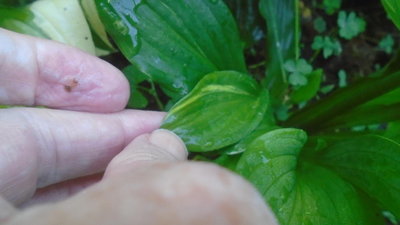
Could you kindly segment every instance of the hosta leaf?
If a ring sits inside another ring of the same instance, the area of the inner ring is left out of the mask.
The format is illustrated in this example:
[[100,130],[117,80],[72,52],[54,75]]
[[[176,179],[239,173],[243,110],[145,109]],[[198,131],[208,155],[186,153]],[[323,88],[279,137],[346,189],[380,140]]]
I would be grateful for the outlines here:
[[272,97],[273,105],[279,105],[282,101],[288,85],[288,75],[284,68],[284,63],[289,60],[297,60],[299,56],[299,35],[300,37],[299,25],[298,0],[260,0],[260,11],[266,20],[267,28],[267,43],[266,47],[267,51],[267,57],[266,64],[267,68],[266,73],[266,78],[264,82],[269,89]]
[[[95,54],[95,49],[90,30],[78,0],[38,0],[26,6],[18,8],[9,8],[0,6],[0,26],[13,31],[34,36],[55,40],[81,49],[91,54]],[[21,1],[21,3],[27,1]]]
[[190,151],[202,152],[215,150],[235,143],[255,129],[263,118],[269,103],[267,92],[260,87],[255,80],[246,74],[230,71],[221,71],[206,75],[187,96],[182,99],[174,106],[170,110],[163,123],[162,127],[171,130],[181,137]]
[[95,0],[80,0],[80,3],[86,18],[90,26],[90,28],[92,32],[93,39],[96,46],[96,55],[106,55],[110,52],[115,50],[113,46],[110,42],[106,33],[105,28],[100,19],[98,13],[97,8],[96,10]]
[[238,24],[242,40],[245,42],[247,47],[249,47],[255,42],[260,40],[264,37],[265,33],[264,29],[261,15],[258,10],[259,0],[245,0],[247,1],[239,0],[224,0],[231,10]]
[[388,126],[384,134],[384,136],[388,138],[397,142],[398,143],[400,143],[400,120],[388,124]]
[[0,27],[17,32],[34,36],[45,38],[47,37],[45,33],[41,31],[41,29],[33,22],[34,14],[25,7],[20,8],[0,6]]
[[332,94],[326,97],[321,101],[316,102],[315,104],[311,104],[300,110],[292,114],[290,118],[284,123],[285,126],[300,127],[308,130],[314,132],[321,129],[325,129],[328,122],[336,117],[343,115],[359,106],[392,92],[393,96],[397,96],[397,93],[393,92],[395,90],[400,86],[400,73],[396,67],[396,64],[399,65],[398,61],[392,61],[386,68],[379,72],[380,76],[373,76],[362,79],[358,82],[354,82],[343,88],[341,88]]
[[382,217],[377,212],[367,197],[359,194],[355,188],[330,170],[299,159],[299,155],[307,140],[307,135],[302,130],[288,128],[271,131],[265,134],[253,141],[240,159],[237,166],[236,171],[240,173],[254,184],[274,211],[281,225],[330,225],[334,224],[347,225],[371,225],[384,224]]
[[333,130],[338,128],[358,126],[363,125],[367,125],[385,123],[393,121],[400,120],[400,103],[396,103],[389,105],[379,105],[381,104],[373,105],[369,105],[357,107],[331,120],[324,124],[323,129],[326,130]]
[[400,218],[400,144],[384,137],[371,135],[356,137],[340,141],[332,145],[326,149],[320,159],[320,162],[326,165],[353,184],[366,193],[372,198],[378,201],[383,209],[391,211],[396,217]]
[[74,46],[94,55],[95,53],[95,48],[89,26],[86,21],[85,17],[78,0],[38,0],[29,5],[29,10],[35,15],[33,21],[50,39],[55,40]]
[[400,28],[400,2],[396,0],[381,0],[382,3],[389,17],[397,27],[399,30]]
[[17,6],[21,6],[25,5],[34,1],[35,0],[0,0],[0,5],[7,6],[13,6],[13,7]]
[[145,74],[149,76],[156,82],[160,84],[163,89],[170,97],[177,98],[186,95],[204,75],[214,71],[225,70],[246,71],[243,55],[243,48],[235,22],[229,9],[222,0],[149,0],[145,1],[135,0],[98,0],[96,4],[105,27],[127,59]]
[[335,118],[333,118],[325,123],[324,128],[332,130],[338,128],[355,126],[362,125],[385,123],[393,121],[400,120],[400,88],[398,88],[393,90],[362,105],[357,107],[353,107],[352,109],[347,112],[343,112]]

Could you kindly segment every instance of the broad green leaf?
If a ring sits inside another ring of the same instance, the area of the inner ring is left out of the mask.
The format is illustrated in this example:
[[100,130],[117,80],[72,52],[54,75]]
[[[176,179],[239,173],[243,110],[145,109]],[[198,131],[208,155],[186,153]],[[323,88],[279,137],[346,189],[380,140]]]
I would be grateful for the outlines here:
[[234,145],[224,149],[224,154],[229,155],[237,155],[246,151],[248,146],[252,142],[260,136],[272,130],[280,128],[271,124],[270,126],[259,129],[254,130],[254,131]]
[[382,217],[375,217],[373,211],[375,208],[373,204],[364,205],[367,201],[364,197],[359,194],[355,188],[330,170],[299,159],[299,156],[307,140],[307,135],[302,130],[287,128],[271,131],[261,136],[252,142],[239,160],[236,170],[254,184],[274,211],[281,225],[330,225],[334,224],[347,225],[372,225],[383,224]]
[[259,86],[256,81],[246,74],[230,71],[222,71],[209,74],[204,77],[189,94],[182,99],[174,106],[170,110],[163,123],[162,128],[168,129],[180,136],[187,146],[190,151],[199,152],[211,151],[225,147],[235,143],[255,129],[263,118],[269,104],[268,93]]
[[319,69],[312,72],[308,75],[308,80],[307,85],[301,87],[297,89],[293,90],[290,96],[292,102],[297,103],[299,103],[307,101],[314,97],[318,92],[320,88],[320,85],[322,80],[322,76],[323,70]]
[[113,46],[110,42],[106,33],[105,28],[100,19],[98,13],[97,8],[96,10],[95,0],[80,0],[80,3],[87,20],[90,26],[90,28],[92,32],[93,39],[96,47],[96,55],[100,56],[101,55],[106,55],[110,53],[115,50]]
[[400,88],[398,88],[393,90],[362,105],[357,107],[355,106],[349,110],[340,114],[328,121],[324,122],[323,126],[327,129],[333,130],[333,129],[345,127],[360,126],[383,123],[400,120]]
[[215,160],[214,161],[215,163],[232,171],[235,171],[237,164],[241,156],[241,154],[231,155],[227,155],[223,154]]
[[367,136],[355,137],[339,141],[327,148],[319,158],[319,162],[325,165],[366,193],[372,198],[379,202],[381,208],[391,212],[400,219],[400,144],[381,136],[373,135],[365,135]]
[[396,0],[381,0],[382,3],[389,17],[397,27],[399,30],[400,28],[400,2]]
[[346,112],[341,115],[339,115],[331,120],[323,124],[324,129],[334,130],[338,128],[358,126],[363,125],[369,125],[374,124],[385,123],[393,121],[400,120],[400,103],[389,105],[370,105],[357,107]]
[[239,26],[240,33],[242,41],[246,42],[246,47],[250,47],[253,43],[259,41],[264,37],[265,33],[262,21],[262,17],[258,10],[259,0],[245,0],[247,1],[239,0],[224,0],[231,10]]
[[267,66],[266,77],[263,83],[270,89],[272,104],[276,106],[281,104],[288,85],[288,75],[284,67],[285,62],[289,60],[297,60],[299,57],[299,38],[300,34],[299,27],[299,11],[298,0],[260,0],[260,10],[266,21],[267,27],[267,42],[266,47],[267,51],[266,68]]
[[288,120],[284,122],[284,126],[296,127],[300,127],[309,131],[313,132],[317,131],[323,127],[327,127],[324,125],[336,117],[340,116],[370,101],[393,91],[399,87],[400,83],[400,72],[394,67],[400,63],[393,61],[390,65],[386,67],[380,72],[378,76],[373,76],[365,78],[363,80],[351,84],[346,87],[339,89],[334,93],[322,100],[308,106],[292,114]]
[[38,0],[29,5],[29,9],[34,15],[33,21],[49,38],[81,49],[93,55],[95,54],[95,48],[89,26],[86,21],[85,17],[78,0]]
[[143,73],[149,76],[158,83],[170,97],[179,98],[187,94],[203,76],[211,72],[222,70],[232,70],[242,72],[246,71],[243,54],[243,48],[235,22],[229,9],[222,0],[149,0],[145,1],[135,0],[98,0],[96,4],[105,27],[127,59]]
[[28,4],[36,0],[0,0],[0,5],[5,6],[10,6],[14,7],[27,5]]
[[361,18],[356,16],[356,15],[353,11],[348,14],[344,11],[340,11],[339,14],[338,19],[339,35],[343,38],[349,40],[355,37],[361,33],[365,31],[366,25],[366,21]]
[[385,130],[384,136],[388,138],[397,142],[398,143],[400,143],[400,119],[399,121],[395,121],[388,124],[387,127],[386,132]]
[[47,37],[45,33],[33,22],[34,14],[25,7],[20,8],[10,7],[6,7],[0,6],[0,27],[17,32],[34,36],[45,38]]

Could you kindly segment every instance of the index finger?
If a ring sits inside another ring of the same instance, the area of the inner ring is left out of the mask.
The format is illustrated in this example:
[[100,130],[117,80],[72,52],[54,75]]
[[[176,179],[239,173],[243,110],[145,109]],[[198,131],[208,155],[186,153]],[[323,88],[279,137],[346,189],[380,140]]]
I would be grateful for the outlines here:
[[107,62],[76,49],[53,41],[44,40],[15,33],[0,28],[0,104],[17,105],[41,105],[53,108],[95,112],[110,112],[119,111],[125,107],[129,97],[129,85],[126,79],[121,72]]

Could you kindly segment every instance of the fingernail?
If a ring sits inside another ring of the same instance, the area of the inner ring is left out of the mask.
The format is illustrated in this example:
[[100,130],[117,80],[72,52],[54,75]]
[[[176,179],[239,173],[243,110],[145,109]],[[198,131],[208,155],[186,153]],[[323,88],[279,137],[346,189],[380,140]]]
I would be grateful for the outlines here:
[[174,133],[168,130],[164,129],[159,129],[152,132],[149,138],[150,142],[154,145],[166,150],[172,154],[178,159],[184,160],[188,157],[188,153],[185,145],[183,141]]

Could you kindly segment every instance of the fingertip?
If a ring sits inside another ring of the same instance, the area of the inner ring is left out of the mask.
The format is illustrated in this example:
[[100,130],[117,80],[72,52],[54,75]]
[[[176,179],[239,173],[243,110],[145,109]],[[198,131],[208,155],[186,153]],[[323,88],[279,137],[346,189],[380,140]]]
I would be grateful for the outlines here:
[[171,131],[164,129],[157,129],[150,134],[149,140],[153,145],[157,146],[166,150],[172,154],[178,159],[182,160],[187,159],[188,155],[188,152],[186,146],[179,136],[178,136],[174,133]]
[[129,99],[130,92],[129,83],[121,71],[109,63],[101,59],[74,48],[59,43],[37,39],[36,41],[38,72],[39,70],[35,99],[35,105],[43,105],[54,108],[104,113],[115,112],[124,109]]
[[115,157],[113,159],[107,167],[104,177],[109,177],[116,174],[127,173],[134,173],[137,169],[144,168],[155,164],[156,163],[165,163],[181,161],[187,159],[187,151],[184,144],[180,138],[170,131],[164,130],[156,130],[151,133],[143,134],[137,137],[119,154]]

